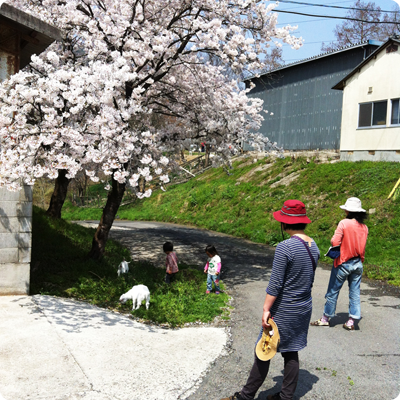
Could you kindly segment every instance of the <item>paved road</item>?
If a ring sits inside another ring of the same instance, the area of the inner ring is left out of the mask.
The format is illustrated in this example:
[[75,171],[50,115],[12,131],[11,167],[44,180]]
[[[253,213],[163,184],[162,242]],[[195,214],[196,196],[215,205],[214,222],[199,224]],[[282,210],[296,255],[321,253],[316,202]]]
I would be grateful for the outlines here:
[[[354,332],[345,331],[341,326],[346,321],[348,305],[348,289],[344,286],[339,298],[336,317],[332,321],[332,327],[311,328],[308,337],[310,345],[300,353],[300,377],[295,398],[337,400],[355,399],[372,400],[393,400],[400,394],[400,290],[379,283],[369,282],[365,279],[361,286],[362,318]],[[168,240],[173,242],[180,261],[202,267],[205,261],[204,247],[208,244],[214,244],[220,253],[223,264],[223,280],[233,298],[234,309],[229,329],[231,338],[228,354],[218,358],[209,369],[197,391],[190,396],[189,400],[217,400],[239,390],[245,381],[253,360],[254,342],[258,334],[265,290],[269,277],[273,253],[271,248],[213,232],[164,223],[117,221],[111,235],[130,248],[133,258],[140,259],[144,258],[156,263],[165,264],[161,245]],[[330,272],[330,267],[318,266],[313,292],[314,311],[313,318],[317,319],[321,313]],[[282,382],[283,359],[278,354],[272,362],[270,372],[257,398],[263,400],[270,394],[278,391]],[[209,351],[213,352],[213,339],[209,339]]]

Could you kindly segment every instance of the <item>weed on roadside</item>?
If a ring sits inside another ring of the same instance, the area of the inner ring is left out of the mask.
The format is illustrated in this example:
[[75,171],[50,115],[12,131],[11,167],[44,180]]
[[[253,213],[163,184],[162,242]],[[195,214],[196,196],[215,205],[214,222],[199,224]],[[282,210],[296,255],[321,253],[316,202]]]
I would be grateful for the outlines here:
[[[47,218],[42,210],[34,208],[33,219],[33,233],[30,294],[45,294],[82,300],[98,306],[126,313],[131,312],[132,304],[129,300],[126,304],[119,304],[119,297],[137,284],[144,284],[150,289],[151,299],[149,310],[142,306],[131,313],[136,317],[158,323],[165,323],[172,327],[195,321],[210,322],[217,316],[228,317],[226,309],[230,297],[226,293],[206,295],[206,280],[203,272],[183,264],[179,264],[180,271],[176,277],[176,281],[169,285],[164,282],[165,270],[155,267],[149,263],[131,261],[129,265],[129,273],[117,277],[117,267],[124,257],[128,262],[130,258],[129,251],[116,241],[108,240],[104,257],[98,262],[87,257],[95,230],[59,220]],[[222,290],[225,287],[221,281]]]
[[[385,280],[394,285],[400,285],[400,264],[398,260],[400,213],[400,196],[394,200],[387,201],[387,196],[399,177],[399,163],[389,162],[343,162],[320,164],[313,161],[308,162],[303,158],[295,159],[286,158],[276,160],[263,174],[251,173],[253,169],[270,165],[272,161],[265,159],[248,165],[242,160],[233,164],[235,168],[230,177],[220,168],[208,170],[202,175],[183,184],[168,187],[167,191],[137,202],[133,205],[120,207],[119,214],[121,219],[134,220],[152,220],[192,225],[275,246],[281,241],[280,227],[272,217],[272,212],[281,208],[284,200],[291,199],[298,199],[304,202],[312,222],[307,228],[306,233],[314,238],[321,251],[321,261],[330,263],[331,260],[322,256],[330,246],[330,241],[339,221],[345,217],[344,212],[339,207],[349,197],[356,196],[360,197],[364,208],[374,210],[366,221],[369,231],[364,267],[364,272],[369,278]],[[98,211],[66,207],[62,215],[68,219],[80,219],[99,218]],[[272,183],[278,183],[294,171],[300,176],[287,186],[281,185],[271,188]]]

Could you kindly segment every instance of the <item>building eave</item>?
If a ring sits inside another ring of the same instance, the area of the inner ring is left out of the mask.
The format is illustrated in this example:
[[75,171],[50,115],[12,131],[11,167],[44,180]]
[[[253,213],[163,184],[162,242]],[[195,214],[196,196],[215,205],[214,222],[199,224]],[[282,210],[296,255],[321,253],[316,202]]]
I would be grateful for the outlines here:
[[373,59],[382,51],[389,45],[393,43],[396,43],[400,45],[400,40],[396,38],[390,38],[385,42],[358,65],[347,75],[339,82],[337,84],[332,87],[332,89],[339,90],[343,90],[346,84],[347,79],[348,80],[357,73],[361,71],[361,69]]
[[59,29],[21,10],[6,3],[0,1],[0,23],[11,26],[20,33],[21,37],[25,44],[23,48],[20,49],[20,68],[22,68],[29,64],[30,60],[32,54],[39,54],[45,50],[49,45],[55,41],[60,41],[62,38],[62,31]]
[[54,40],[62,40],[62,31],[59,29],[37,18],[32,15],[27,13],[4,2],[0,2],[0,15],[1,15],[25,27],[29,28],[45,35]]
[[339,54],[353,49],[363,47],[369,45],[381,46],[382,42],[374,40],[370,40],[361,42],[354,45],[343,47],[339,49],[324,53],[311,57],[297,61],[293,63],[283,65],[279,67],[265,73],[256,74],[248,77],[243,80],[245,82],[275,73],[279,72],[288,68],[289,68],[327,57],[329,57],[335,54]]

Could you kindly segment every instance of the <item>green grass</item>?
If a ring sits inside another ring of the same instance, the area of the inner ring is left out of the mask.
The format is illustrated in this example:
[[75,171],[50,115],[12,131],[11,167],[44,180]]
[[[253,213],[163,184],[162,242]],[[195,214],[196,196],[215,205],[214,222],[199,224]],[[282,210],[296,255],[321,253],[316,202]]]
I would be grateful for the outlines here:
[[[272,211],[279,210],[286,199],[299,199],[306,204],[309,216],[313,222],[307,229],[308,234],[315,239],[322,253],[326,252],[330,244],[330,240],[339,221],[344,218],[344,213],[338,206],[345,203],[346,199],[353,196],[361,198],[364,209],[377,209],[368,219],[369,235],[366,252],[365,273],[369,278],[384,280],[400,287],[400,261],[398,256],[400,213],[400,196],[395,200],[387,200],[387,196],[400,176],[400,167],[399,163],[383,162],[341,162],[330,164],[307,163],[305,159],[292,160],[287,158],[275,161],[270,168],[254,173],[250,176],[246,174],[255,168],[273,162],[268,159],[243,167],[239,166],[247,161],[235,162],[231,177],[226,175],[221,168],[209,170],[204,174],[184,184],[169,186],[167,192],[156,191],[149,199],[141,200],[130,206],[121,207],[118,213],[121,219],[134,220],[150,220],[172,222],[191,225],[229,234],[256,242],[276,245],[281,239],[279,224],[272,217]],[[63,211],[63,217],[69,219],[81,219],[100,218],[101,210],[78,209],[65,207]],[[282,179],[281,173],[285,176],[295,171],[301,176],[288,186],[269,187]],[[245,178],[238,184],[240,177]],[[322,261],[331,262],[323,257]]]
[[170,285],[164,284],[165,271],[148,263],[130,262],[130,272],[118,278],[116,268],[124,257],[130,261],[129,251],[113,239],[108,241],[104,257],[100,262],[92,260],[87,257],[93,237],[94,229],[86,228],[60,220],[53,220],[46,217],[43,211],[34,206],[32,245],[31,294],[45,294],[79,299],[98,306],[123,312],[130,312],[133,304],[129,301],[123,305],[119,303],[119,297],[134,285],[141,284],[148,286],[151,294],[149,311],[143,306],[138,310],[132,312],[133,316],[158,323],[165,323],[171,326],[177,326],[196,321],[209,322],[219,315],[226,319],[226,305],[228,301],[228,295],[224,293],[217,295],[206,295],[206,277],[203,272],[179,263],[180,271],[175,282]]
[[78,220],[100,220],[102,213],[102,208],[93,208],[87,207],[83,208],[74,206],[69,200],[66,200],[63,207],[62,213],[62,217],[67,220],[73,221]]

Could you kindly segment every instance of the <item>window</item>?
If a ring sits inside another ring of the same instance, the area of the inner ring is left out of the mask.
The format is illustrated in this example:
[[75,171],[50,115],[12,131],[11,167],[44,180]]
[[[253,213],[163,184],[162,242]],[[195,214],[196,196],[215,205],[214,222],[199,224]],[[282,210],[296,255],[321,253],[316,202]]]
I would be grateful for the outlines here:
[[365,127],[382,126],[386,125],[387,101],[378,101],[380,102],[363,103],[359,105],[359,120],[358,127],[360,128]]
[[395,99],[391,101],[392,106],[391,111],[391,125],[395,125],[400,124],[400,116],[399,99]]
[[367,127],[371,126],[372,105],[372,104],[373,103],[368,103],[364,104],[360,104],[359,113],[359,127]]

